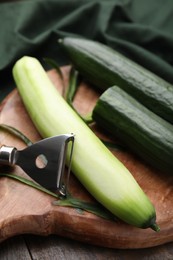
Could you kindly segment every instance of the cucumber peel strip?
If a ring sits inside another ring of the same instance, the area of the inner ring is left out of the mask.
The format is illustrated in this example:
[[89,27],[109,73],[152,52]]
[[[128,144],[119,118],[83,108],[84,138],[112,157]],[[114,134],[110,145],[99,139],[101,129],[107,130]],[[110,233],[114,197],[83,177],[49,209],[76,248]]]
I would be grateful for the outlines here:
[[63,77],[63,75],[59,66],[56,62],[56,61],[53,60],[53,59],[45,57],[43,60],[54,68],[57,72],[61,78],[62,82],[64,80]]
[[32,181],[22,177],[15,174],[4,173],[0,173],[0,177],[7,177],[20,182],[31,187],[43,192],[58,199],[59,200],[54,201],[52,204],[56,206],[63,206],[76,208],[81,209],[85,211],[87,211],[105,219],[111,220],[115,220],[115,217],[105,209],[101,206],[99,204],[93,203],[88,202],[80,200],[75,198],[68,194],[66,198],[62,198],[55,193],[48,190]]
[[29,138],[27,137],[17,129],[11,126],[4,124],[0,124],[0,130],[5,131],[13,135],[21,140],[27,145],[29,146],[33,144]]
[[[92,113],[89,114],[85,116],[81,116],[79,112],[77,111],[73,105],[73,101],[76,93],[79,86],[79,72],[73,67],[71,67],[69,79],[69,83],[66,90],[62,92],[65,100],[77,114],[83,119],[86,124],[89,124],[93,122],[92,115]],[[63,75],[60,68],[56,62],[52,59],[48,58],[44,58],[45,63],[46,62],[54,68],[57,72],[61,78],[63,86],[64,89],[64,80]]]
[[78,76],[79,74],[77,70],[76,70],[72,67],[70,71],[69,82],[65,95],[65,99],[69,105],[73,108],[74,108],[72,103],[73,103],[74,98],[76,93],[79,86],[78,83],[79,79]]
[[92,113],[89,114],[85,116],[82,116],[75,108],[73,104],[74,98],[79,86],[79,72],[72,67],[70,71],[69,83],[66,90],[65,97],[64,97],[66,101],[69,105],[78,115],[87,125],[93,122],[92,115]]

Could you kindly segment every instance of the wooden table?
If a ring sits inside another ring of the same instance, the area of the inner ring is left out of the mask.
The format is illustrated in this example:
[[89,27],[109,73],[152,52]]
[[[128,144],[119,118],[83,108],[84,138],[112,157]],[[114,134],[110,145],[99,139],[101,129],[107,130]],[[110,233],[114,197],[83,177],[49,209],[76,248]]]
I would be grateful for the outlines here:
[[14,237],[3,242],[0,247],[0,260],[11,260],[16,259],[23,260],[28,260],[32,259],[39,260],[50,259],[48,260],[62,259],[75,260],[79,259],[84,260],[89,260],[93,259],[100,260],[105,259],[114,260],[112,259],[119,260],[142,259],[149,260],[169,260],[173,259],[173,242],[162,246],[148,249],[130,250],[110,249],[106,248],[93,246],[82,243],[72,240],[53,235],[47,237],[43,237],[31,235],[25,235],[23,236]]

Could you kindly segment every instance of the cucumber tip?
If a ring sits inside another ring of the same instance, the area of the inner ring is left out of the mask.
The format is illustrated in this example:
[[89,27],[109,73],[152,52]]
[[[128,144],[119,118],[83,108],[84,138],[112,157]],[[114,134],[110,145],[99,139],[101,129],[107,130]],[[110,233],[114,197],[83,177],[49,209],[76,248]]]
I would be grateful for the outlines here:
[[151,225],[150,228],[155,231],[158,232],[160,231],[160,228],[157,223],[155,223]]

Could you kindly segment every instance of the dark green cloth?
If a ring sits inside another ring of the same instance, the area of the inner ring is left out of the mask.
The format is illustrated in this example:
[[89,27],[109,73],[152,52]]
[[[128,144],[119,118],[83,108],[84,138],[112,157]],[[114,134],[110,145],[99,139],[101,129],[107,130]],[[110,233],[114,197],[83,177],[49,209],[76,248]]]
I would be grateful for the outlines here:
[[16,60],[24,55],[29,55],[37,57],[42,62],[44,57],[54,58],[60,65],[67,64],[69,61],[60,48],[57,42],[59,38],[69,35],[81,36],[102,42],[114,48],[170,82],[173,84],[173,0],[167,0],[90,0],[23,0],[23,1],[7,3],[0,3],[0,92],[1,98],[15,85],[12,82],[11,70],[13,65]]

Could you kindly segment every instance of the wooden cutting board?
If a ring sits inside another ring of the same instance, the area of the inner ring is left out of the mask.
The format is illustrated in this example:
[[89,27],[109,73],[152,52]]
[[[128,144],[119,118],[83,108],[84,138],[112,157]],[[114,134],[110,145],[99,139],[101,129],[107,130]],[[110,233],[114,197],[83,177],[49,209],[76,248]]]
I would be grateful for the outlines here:
[[[72,208],[52,205],[54,198],[40,191],[8,178],[4,177],[0,177],[0,242],[12,236],[20,234],[29,233],[43,235],[55,234],[92,244],[114,248],[144,248],[159,245],[173,241],[173,176],[167,175],[157,171],[145,164],[129,152],[114,150],[114,154],[122,161],[131,172],[152,201],[155,206],[157,214],[157,221],[160,226],[161,230],[158,234],[149,229],[144,230],[136,228],[119,221],[112,221],[106,220],[87,212],[83,212]],[[32,123],[26,111],[16,89],[1,103],[0,123],[4,123],[14,127],[21,131],[34,142],[41,138]],[[85,114],[93,108],[99,94],[88,85],[82,82],[75,98],[74,105],[81,114]],[[93,199],[87,192],[83,186],[71,174],[69,188],[74,197],[81,198],[87,201],[93,201]],[[11,145],[15,146],[19,149],[26,147],[19,139],[15,138],[8,134],[0,131],[0,144]],[[62,94],[62,82],[55,70],[51,70],[48,74],[56,87]],[[29,177],[18,167],[10,169],[0,166],[0,172],[9,171],[29,179]],[[67,85],[69,73],[69,67],[63,67],[62,70],[64,77],[64,85]],[[98,136],[109,140],[110,139],[95,126],[92,128]]]

